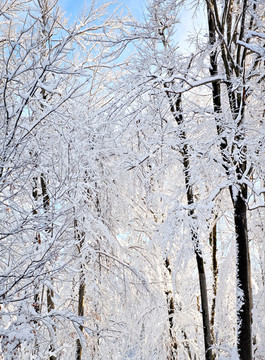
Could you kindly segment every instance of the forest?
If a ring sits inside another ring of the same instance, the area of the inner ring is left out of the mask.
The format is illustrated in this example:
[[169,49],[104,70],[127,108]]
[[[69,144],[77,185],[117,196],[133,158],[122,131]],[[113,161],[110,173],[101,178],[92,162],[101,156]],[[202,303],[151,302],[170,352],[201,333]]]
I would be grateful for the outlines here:
[[[75,21],[68,18],[56,0],[1,0],[0,5],[0,360],[265,360],[265,352],[265,23],[264,0],[148,0],[140,20],[134,19],[127,5],[104,1],[89,1]],[[190,24],[184,47],[179,40],[183,26],[183,14],[188,11]]]

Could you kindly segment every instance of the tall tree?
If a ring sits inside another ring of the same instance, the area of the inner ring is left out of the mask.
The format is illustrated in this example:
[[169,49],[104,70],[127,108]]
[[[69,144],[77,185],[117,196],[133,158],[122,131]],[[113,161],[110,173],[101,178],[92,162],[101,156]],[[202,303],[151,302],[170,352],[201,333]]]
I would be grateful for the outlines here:
[[237,3],[232,2],[226,2],[222,10],[216,0],[206,1],[208,14],[209,42],[211,47],[210,60],[210,75],[215,76],[222,71],[225,75],[226,94],[234,130],[234,138],[230,147],[226,134],[226,129],[223,118],[223,112],[227,110],[220,83],[216,82],[212,83],[212,95],[217,131],[220,138],[220,149],[223,161],[223,166],[228,178],[231,182],[229,188],[234,210],[235,233],[237,248],[237,321],[238,351],[240,359],[252,359],[252,300],[251,277],[247,217],[248,181],[252,172],[251,162],[248,158],[248,153],[246,126],[248,114],[248,106],[251,100],[253,89],[251,83],[252,78],[256,77],[261,61],[259,54],[250,62],[248,57],[247,46],[243,49],[242,42],[249,31],[258,31],[260,25],[258,21],[259,3],[245,0]]
[[[70,234],[73,221],[72,209],[67,198],[73,184],[66,181],[69,173],[64,157],[67,153],[70,124],[77,120],[70,111],[95,81],[95,71],[100,63],[99,54],[105,54],[108,59],[115,57],[110,54],[110,47],[102,47],[102,31],[112,24],[110,34],[116,31],[119,22],[105,17],[106,5],[99,8],[91,7],[90,11],[82,16],[79,21],[69,26],[61,16],[56,1],[41,0],[37,2],[31,1],[6,1],[0,4],[1,36],[0,48],[1,54],[1,98],[0,102],[1,136],[0,190],[2,215],[1,222],[1,300],[2,312],[5,316],[1,323],[2,351],[7,358],[16,358],[32,350],[32,343],[38,338],[37,356],[54,358],[59,350],[56,344],[55,319],[61,318],[73,324],[77,321],[73,314],[63,313],[62,306],[56,306],[53,295],[65,273],[64,281],[68,281],[66,267],[71,262],[71,250],[74,239],[67,240],[65,236]],[[45,344],[44,338],[48,339],[49,345]],[[43,292],[46,287],[47,293]]]
[[[188,206],[188,216],[190,224],[190,236],[193,244],[199,277],[200,293],[202,313],[205,348],[205,355],[207,359],[212,359],[212,347],[206,278],[202,250],[197,230],[194,192],[191,177],[191,160],[190,147],[187,133],[185,129],[185,116],[183,114],[181,93],[177,95],[174,92],[175,75],[178,79],[177,71],[178,67],[176,63],[177,59],[176,51],[173,39],[174,27],[177,22],[176,16],[178,7],[175,2],[169,1],[154,1],[149,5],[148,12],[148,18],[146,22],[139,31],[139,37],[142,37],[144,44],[139,55],[142,59],[137,69],[138,75],[136,81],[139,80],[139,90],[135,84],[135,91],[139,91],[139,96],[143,96],[147,91],[153,92],[153,97],[157,97],[161,100],[154,100],[154,106],[157,106],[155,102],[163,101],[162,110],[164,114],[158,114],[154,115],[153,124],[153,132],[156,133],[155,117],[160,115],[162,119],[160,125],[163,134],[163,128],[173,119],[175,123],[172,128],[178,127],[177,133],[179,137],[174,145],[170,138],[171,151],[177,148],[183,165],[184,182],[186,198],[186,202]],[[170,358],[174,359],[177,358],[177,345],[173,335],[174,331],[173,326],[174,301],[170,294],[166,292],[168,308],[171,343]],[[167,137],[162,134],[160,139],[157,139],[157,143],[153,142],[153,153],[161,153],[161,158],[168,149]],[[182,72],[180,85],[185,82],[186,72],[189,71],[190,63],[180,67]],[[143,160],[138,162],[140,166],[143,161],[148,162],[153,157],[152,150]],[[170,265],[167,257],[165,261],[167,270],[171,275]],[[133,112],[134,117],[140,116]],[[164,163],[165,159],[161,161]]]
[[[202,226],[201,211],[206,215],[209,210],[213,211],[220,199],[225,200],[226,189],[230,191],[236,246],[237,304],[234,310],[237,314],[237,349],[240,357],[244,359],[252,356],[251,315],[252,301],[251,278],[247,218],[247,209],[253,192],[260,197],[261,192],[252,181],[254,162],[258,163],[260,141],[263,131],[263,120],[261,124],[257,119],[262,118],[262,105],[259,101],[255,115],[253,105],[261,92],[264,75],[262,68],[263,53],[262,46],[262,21],[260,16],[261,2],[226,2],[223,7],[217,2],[206,1],[205,13],[209,28],[209,41],[206,45],[199,39],[199,48],[195,48],[195,55],[181,57],[171,41],[169,50],[168,40],[173,36],[177,13],[176,3],[172,1],[151,1],[149,8],[149,13],[144,25],[137,25],[133,38],[140,38],[143,45],[136,61],[134,77],[128,92],[131,96],[126,115],[128,118],[130,110],[139,137],[143,136],[145,141],[145,150],[134,158],[130,170],[149,161],[155,163],[159,156],[163,157],[164,168],[171,165],[168,158],[169,150],[178,150],[183,159],[189,218],[194,220],[190,226],[199,260],[204,268],[206,263],[201,256],[201,245],[198,241],[198,235]],[[211,237],[213,256],[213,311],[218,296],[217,285],[216,231],[213,231]],[[206,347],[205,356],[211,357],[212,345],[209,316],[206,316],[205,329],[206,336],[205,341]],[[168,109],[176,122],[179,129],[169,127]],[[169,136],[176,132],[182,140],[174,143]],[[251,127],[252,120],[260,131],[254,136]],[[248,142],[252,143],[257,138],[257,145],[254,150],[247,146]],[[137,108],[132,105],[137,97],[143,97]],[[169,109],[167,107],[163,93],[168,95]],[[208,164],[208,171],[202,167],[207,158]],[[213,326],[214,314],[212,310],[212,334],[215,338]],[[208,302],[205,296],[204,305],[208,308]],[[160,126],[156,121],[156,117],[161,119]],[[206,72],[210,67],[210,78]],[[208,275],[203,268],[204,278]],[[213,105],[213,110],[209,105],[210,100]],[[154,114],[152,124],[150,114]],[[204,294],[208,293],[206,284]],[[145,114],[142,109],[148,109]],[[208,229],[210,223],[208,215]],[[165,223],[161,228],[165,229]]]

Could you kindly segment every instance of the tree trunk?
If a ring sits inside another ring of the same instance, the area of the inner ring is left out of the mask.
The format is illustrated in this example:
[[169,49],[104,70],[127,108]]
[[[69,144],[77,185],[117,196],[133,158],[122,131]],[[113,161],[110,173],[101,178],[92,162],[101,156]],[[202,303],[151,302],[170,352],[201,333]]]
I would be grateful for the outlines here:
[[[54,294],[53,290],[48,288],[47,291],[47,306],[48,312],[51,312],[55,307],[53,299],[54,295]],[[53,352],[55,350],[52,339],[51,342],[49,350]],[[56,356],[52,355],[49,358],[49,360],[56,360]],[[55,333],[56,329],[54,325],[53,328],[53,329]]]
[[[193,245],[196,258],[199,280],[201,303],[201,309],[203,324],[204,341],[205,351],[205,356],[206,360],[213,360],[212,349],[212,345],[211,332],[209,312],[206,277],[205,273],[204,264],[197,232],[195,228],[192,225],[191,232],[191,237]],[[187,202],[191,207],[188,214],[193,220],[194,217],[194,210],[192,207],[194,203],[194,199],[193,190],[190,184],[190,170],[189,153],[187,141],[186,132],[181,128],[180,135],[181,143],[183,144],[181,148],[181,152],[183,159],[183,165],[186,193]],[[170,93],[166,91],[170,104],[170,109],[173,116],[178,125],[182,126],[184,120],[182,114],[182,103],[181,94],[178,94],[174,100]]]
[[[167,304],[168,314],[169,329],[170,343],[170,348],[169,353],[168,360],[177,360],[177,348],[178,348],[175,336],[174,335],[174,320],[173,320],[175,312],[175,308],[172,290],[166,288],[165,292]],[[168,257],[167,257],[165,261],[165,266],[167,270],[169,277],[170,281],[172,281],[172,276],[170,264]]]
[[[85,284],[84,279],[83,264],[81,259],[80,258],[81,263],[80,264],[80,276],[79,280],[78,299],[78,314],[79,318],[84,316],[85,294]],[[85,237],[85,233],[83,231],[79,232],[78,227],[78,223],[76,219],[75,218],[74,223],[75,238],[77,241],[77,247],[79,254],[79,256],[81,256],[83,244],[84,244]],[[76,360],[81,360],[82,358],[82,344],[80,338],[77,338],[76,343]],[[83,333],[84,327],[84,326],[80,324],[79,327],[80,332]]]
[[236,237],[237,263],[237,318],[238,326],[237,343],[240,360],[252,360],[252,337],[251,333],[252,315],[252,302],[251,277],[248,242],[247,225],[247,209],[245,201],[242,197],[242,193],[239,192],[234,202],[234,217]]
[[[212,265],[213,283],[213,287],[212,285],[213,291],[213,297],[211,311],[211,318],[210,322],[211,326],[211,331],[213,342],[215,342],[214,326],[215,318],[215,311],[216,303],[217,289],[218,273],[217,252],[217,224],[215,223],[212,230],[210,234],[209,242],[212,249]],[[216,216],[215,219],[216,221]]]
[[[85,286],[83,277],[81,274],[80,279],[79,289],[78,296],[78,316],[84,316],[84,304],[85,290]],[[82,345],[80,339],[78,338],[76,342],[76,360],[81,360],[82,358]],[[84,325],[80,325],[79,328],[82,333],[84,328],[83,326]]]
[[[44,174],[42,173],[41,172],[40,181],[41,191],[43,207],[45,214],[48,215],[48,212],[50,208],[50,198],[47,190],[47,186]],[[52,289],[48,288],[47,291],[47,308],[48,312],[51,312],[55,307],[53,299],[54,295],[54,293]],[[53,236],[53,231],[52,226],[49,225],[45,230],[46,232],[50,233],[51,236]],[[50,344],[49,350],[52,352],[55,350],[53,342],[53,339],[51,339]],[[56,356],[52,355],[49,358],[49,360],[56,360]],[[55,326],[53,324],[53,330],[55,333],[56,329]],[[47,224],[49,223],[48,218],[46,218]]]
[[[223,166],[229,180],[233,175],[231,169],[235,169],[235,184],[229,187],[234,213],[235,234],[237,254],[236,254],[237,288],[237,347],[240,360],[252,360],[252,355],[251,314],[252,304],[251,277],[248,239],[247,218],[247,208],[246,204],[247,194],[247,186],[244,184],[238,184],[246,170],[247,166],[246,161],[247,150],[244,144],[245,137],[243,125],[246,97],[244,67],[245,63],[246,51],[241,52],[241,46],[236,44],[232,54],[231,38],[232,8],[232,2],[226,10],[227,14],[226,21],[221,24],[219,19],[218,8],[216,0],[207,1],[209,35],[209,42],[213,49],[210,55],[210,73],[213,77],[218,74],[217,55],[218,54],[216,46],[217,31],[223,35],[226,27],[227,39],[230,44],[229,49],[226,48],[223,39],[221,42],[221,55],[227,79],[227,92],[231,114],[237,131],[232,148],[229,155],[228,143],[226,138],[223,134],[224,129],[221,121],[220,114],[222,113],[221,94],[220,83],[212,82],[212,93],[217,131],[221,138],[220,145],[220,150],[223,161]],[[246,15],[247,1],[242,1],[241,18],[241,23],[237,23],[239,40],[243,39]],[[233,89],[232,80],[235,75],[242,84],[242,92]],[[241,160],[233,159],[235,149],[241,155],[236,157]],[[253,17],[250,21],[250,28],[253,24]]]
[[197,265],[199,276],[200,291],[201,301],[201,310],[203,322],[204,337],[205,351],[205,359],[208,360],[212,360],[213,358],[212,351],[211,346],[212,348],[211,330],[210,325],[210,321],[208,303],[207,286],[206,281],[206,277],[204,267],[203,259],[199,250],[195,250]]

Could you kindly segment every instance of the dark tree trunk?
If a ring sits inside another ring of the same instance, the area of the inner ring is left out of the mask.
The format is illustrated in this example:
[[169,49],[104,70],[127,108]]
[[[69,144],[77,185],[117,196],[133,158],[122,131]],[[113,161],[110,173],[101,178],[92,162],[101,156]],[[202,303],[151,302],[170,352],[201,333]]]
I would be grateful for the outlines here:
[[[55,305],[53,300],[54,294],[53,290],[49,288],[47,290],[47,306],[48,312],[50,312],[55,309]],[[55,349],[53,344],[51,340],[50,348],[49,350],[53,352]],[[49,360],[56,360],[56,356],[52,355],[49,358]],[[54,325],[53,328],[53,329],[55,333],[56,329]]]
[[237,343],[240,360],[252,360],[252,337],[251,333],[252,315],[252,304],[251,277],[248,242],[247,225],[247,209],[245,201],[242,197],[242,193],[239,193],[236,197],[234,203],[234,217],[236,237],[237,263],[237,310],[238,326]]
[[[82,260],[79,261],[81,261],[80,266],[80,277],[79,281],[78,298],[78,314],[79,318],[84,316],[85,296],[85,283]],[[85,234],[82,230],[81,233],[78,229],[78,222],[75,218],[74,222],[75,240],[76,238],[78,252],[81,258],[81,256],[82,250],[85,239]],[[76,341],[76,360],[81,360],[82,358],[82,344],[80,339],[79,337]],[[83,333],[84,327],[81,323],[79,329],[81,333]]]
[[[40,180],[40,195],[42,198],[42,203],[44,211],[45,215],[46,213],[46,218],[47,226],[45,230],[48,234],[49,232],[52,237],[52,228],[53,228],[49,223],[49,222],[48,218],[47,218],[50,207],[50,199],[47,188],[47,183],[45,179],[45,177],[43,173],[41,173]],[[53,290],[49,288],[48,288],[46,293],[47,297],[47,308],[48,312],[50,312],[55,309],[55,305],[53,300],[54,294]],[[37,200],[38,196],[37,179],[36,177],[35,180],[36,186],[33,192],[33,197]],[[51,338],[50,344],[49,351],[53,352],[55,350],[53,342]],[[48,360],[56,360],[56,356],[55,355],[51,355]],[[39,233],[38,236],[38,242],[41,243],[41,238]],[[53,324],[53,330],[55,333],[56,329],[56,328]]]
[[217,289],[218,273],[217,252],[217,224],[215,223],[212,230],[210,234],[209,242],[212,249],[212,265],[213,283],[213,287],[212,285],[213,291],[213,295],[211,311],[211,318],[210,322],[211,326],[211,331],[213,342],[215,341],[214,327],[215,317],[216,298],[217,294]]
[[[84,317],[84,305],[85,287],[84,280],[81,278],[80,280],[78,296],[78,316]],[[78,338],[76,342],[76,360],[81,360],[82,358],[82,345],[80,339]],[[82,333],[84,329],[83,325],[80,325],[79,328]]]
[[[169,355],[168,360],[177,360],[177,348],[178,348],[175,336],[174,335],[174,322],[175,308],[172,290],[166,289],[165,292],[167,302],[168,316],[169,327],[170,345]],[[168,257],[167,257],[165,261],[165,266],[167,270],[170,279],[172,282],[172,277],[170,263]]]
[[[206,278],[203,259],[197,232],[192,224],[191,231],[191,236],[196,258],[199,280],[201,303],[201,310],[203,322],[204,343],[205,349],[205,356],[206,360],[212,360],[212,344],[210,322],[208,302]],[[189,161],[190,159],[186,133],[182,128],[179,136],[182,143],[180,153],[181,151],[182,156],[187,202],[191,207],[189,211],[189,216],[194,220],[194,210],[192,207],[194,203],[194,199],[193,190],[190,183],[190,165]],[[168,90],[168,85],[164,84],[166,94],[168,98],[172,115],[179,127],[182,127],[184,121],[182,111],[182,100],[181,93],[175,96]],[[163,30],[159,30],[159,35],[161,36],[163,45],[166,50],[168,44]],[[187,69],[189,69],[191,62],[190,62]]]
[[[233,16],[232,1],[226,9],[226,19],[219,20],[217,0],[207,0],[208,21],[209,31],[209,42],[213,49],[210,55],[210,74],[213,76],[218,74],[217,55],[217,33],[224,35],[226,30],[227,43],[230,46],[227,48],[223,40],[220,42],[221,58],[227,79],[227,92],[231,114],[237,131],[232,149],[229,149],[227,140],[223,133],[225,129],[221,119],[222,109],[220,84],[213,82],[212,87],[213,107],[214,107],[217,132],[221,139],[220,144],[220,150],[223,161],[223,166],[229,179],[234,176],[232,171],[235,171],[235,184],[229,188],[234,212],[235,235],[237,252],[236,257],[237,285],[237,346],[240,360],[252,360],[252,341],[251,328],[252,320],[251,316],[252,304],[251,279],[248,239],[247,218],[247,208],[246,204],[247,194],[247,186],[238,182],[242,177],[246,170],[247,166],[246,162],[247,154],[247,150],[245,144],[245,135],[243,126],[246,97],[244,68],[245,64],[246,50],[241,51],[241,46],[234,41],[232,50],[232,45],[231,32]],[[241,19],[236,26],[238,27],[234,33],[242,41],[245,29],[247,1],[242,0]],[[243,83],[241,92],[233,89],[232,80],[235,77]],[[239,161],[233,159],[234,150],[240,154]],[[249,25],[251,30],[253,24],[253,17],[252,15]],[[252,9],[255,10],[255,4]]]
[[207,286],[206,281],[206,277],[204,267],[203,259],[200,252],[195,250],[196,256],[197,266],[199,274],[200,291],[201,299],[201,310],[203,322],[204,337],[205,351],[205,359],[208,360],[212,360],[213,358],[212,351],[211,346],[212,348],[211,330],[210,325],[210,321],[208,303]]
[[[191,231],[191,236],[195,254],[196,258],[199,280],[201,303],[201,309],[203,324],[203,328],[205,352],[205,356],[206,360],[213,360],[212,347],[211,330],[210,321],[208,301],[206,277],[205,273],[203,257],[201,251],[200,244],[197,233],[196,229],[192,224]],[[181,128],[180,135],[181,143],[183,144],[181,148],[181,152],[183,160],[183,166],[186,191],[187,204],[191,207],[188,214],[192,220],[194,217],[194,211],[193,207],[194,203],[194,196],[192,187],[190,184],[190,159],[188,146],[187,141],[186,132]],[[182,113],[182,103],[181,94],[178,94],[176,98],[172,98],[171,94],[167,91],[166,91],[170,104],[170,109],[173,116],[178,125],[182,128],[184,120]]]

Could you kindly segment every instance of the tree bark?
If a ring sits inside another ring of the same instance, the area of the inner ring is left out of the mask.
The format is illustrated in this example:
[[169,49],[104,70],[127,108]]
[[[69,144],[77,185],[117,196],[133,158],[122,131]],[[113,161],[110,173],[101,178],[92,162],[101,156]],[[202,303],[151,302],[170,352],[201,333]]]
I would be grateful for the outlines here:
[[234,218],[236,235],[237,255],[237,316],[238,326],[237,343],[240,360],[252,360],[252,334],[251,330],[252,318],[252,303],[251,278],[248,241],[247,226],[247,209],[245,200],[242,196],[239,192],[234,202]]
[[215,317],[216,298],[217,294],[217,289],[218,273],[217,252],[217,224],[215,223],[212,230],[210,234],[210,240],[209,238],[210,245],[212,249],[212,265],[213,283],[213,287],[212,285],[213,291],[213,297],[211,311],[211,318],[210,322],[211,326],[211,331],[213,342],[215,341],[214,327]]
[[[49,288],[47,290],[47,306],[48,312],[50,312],[55,309],[55,305],[53,300],[54,294],[53,290]],[[50,346],[49,350],[53,352],[55,350],[52,340]],[[52,355],[49,358],[49,360],[56,360],[56,356]],[[55,333],[56,329],[54,325],[53,328],[53,329]]]
[[[50,208],[50,198],[47,189],[47,185],[44,174],[42,173],[41,172],[40,181],[41,191],[42,201],[44,212],[47,215]],[[49,288],[47,290],[47,308],[48,312],[50,312],[55,309],[55,305],[53,300],[54,294],[53,290]],[[50,233],[51,237],[53,234],[52,226],[49,225],[45,230],[46,232]],[[49,351],[53,352],[55,350],[53,342],[51,338],[50,344]],[[49,358],[49,360],[56,360],[56,356],[52,355]],[[56,331],[56,327],[53,324],[53,327],[52,325],[54,333]],[[48,220],[46,217],[46,219],[48,225]]]
[[[84,304],[85,290],[85,286],[83,277],[81,274],[80,279],[79,289],[78,296],[78,316],[84,317]],[[80,339],[78,338],[76,342],[76,360],[81,360],[82,358],[82,345]],[[84,329],[83,325],[80,325],[79,328],[82,333]]]
[[[213,360],[212,347],[211,330],[210,321],[208,301],[207,288],[206,278],[203,259],[200,247],[200,243],[198,237],[196,229],[192,226],[191,231],[191,237],[193,245],[196,258],[199,280],[201,303],[201,311],[203,323],[204,344],[205,348],[205,356],[206,360]],[[190,170],[189,153],[187,141],[186,132],[182,129],[180,132],[181,143],[183,144],[181,148],[181,152],[183,159],[183,165],[186,193],[187,202],[190,207],[188,214],[194,220],[194,197],[193,190],[190,184]],[[181,94],[177,95],[176,99],[173,99],[170,93],[166,91],[170,104],[170,109],[173,116],[178,125],[182,127],[183,123]]]
[[[236,245],[237,252],[236,255],[237,299],[237,347],[240,360],[252,360],[252,340],[251,329],[252,317],[251,313],[252,305],[251,277],[248,238],[247,217],[247,208],[246,204],[247,194],[247,185],[239,183],[247,167],[247,150],[244,144],[245,134],[242,125],[244,118],[246,95],[245,86],[244,71],[246,51],[241,52],[241,45],[236,45],[236,40],[231,38],[232,10],[232,3],[230,3],[230,7],[226,9],[226,19],[222,18],[222,24],[219,19],[218,8],[216,0],[209,0],[207,2],[209,37],[209,42],[213,49],[210,55],[210,75],[214,76],[218,74],[217,53],[217,35],[224,34],[226,25],[227,40],[230,42],[226,44],[222,38],[220,46],[222,59],[227,79],[227,92],[231,114],[237,131],[232,148],[229,152],[227,139],[223,134],[224,129],[221,123],[222,105],[220,83],[212,82],[212,94],[217,132],[221,139],[220,144],[220,150],[226,175],[230,179],[235,176],[235,183],[229,187],[234,213],[234,218]],[[243,38],[246,18],[247,0],[242,0],[241,22],[237,24],[238,28],[238,33],[232,36],[238,36],[241,41]],[[242,91],[233,90],[232,79],[234,77],[239,78],[242,83]],[[235,148],[240,155],[235,160],[233,157]],[[253,18],[250,19],[250,27],[252,27]],[[234,42],[234,48],[232,53],[232,39]],[[235,175],[230,170],[235,171]]]
[[[80,276],[79,280],[78,299],[78,314],[79,318],[84,316],[85,296],[85,284],[84,279],[83,264],[81,259],[80,258],[81,263],[80,264]],[[77,239],[77,247],[80,257],[81,255],[82,249],[84,242],[85,237],[85,233],[83,231],[79,232],[78,227],[78,223],[76,219],[74,221],[75,237],[76,241]],[[80,338],[77,338],[76,343],[76,360],[81,360],[82,358],[82,344]],[[81,323],[79,327],[80,332],[83,333],[84,327]]]
[[[173,320],[175,312],[175,308],[173,295],[172,290],[166,289],[165,292],[167,302],[168,316],[169,327],[170,345],[168,360],[177,360],[177,348],[178,348],[176,339],[174,335],[174,320]],[[165,266],[167,270],[170,279],[172,282],[172,274],[170,264],[168,256],[165,261]]]

